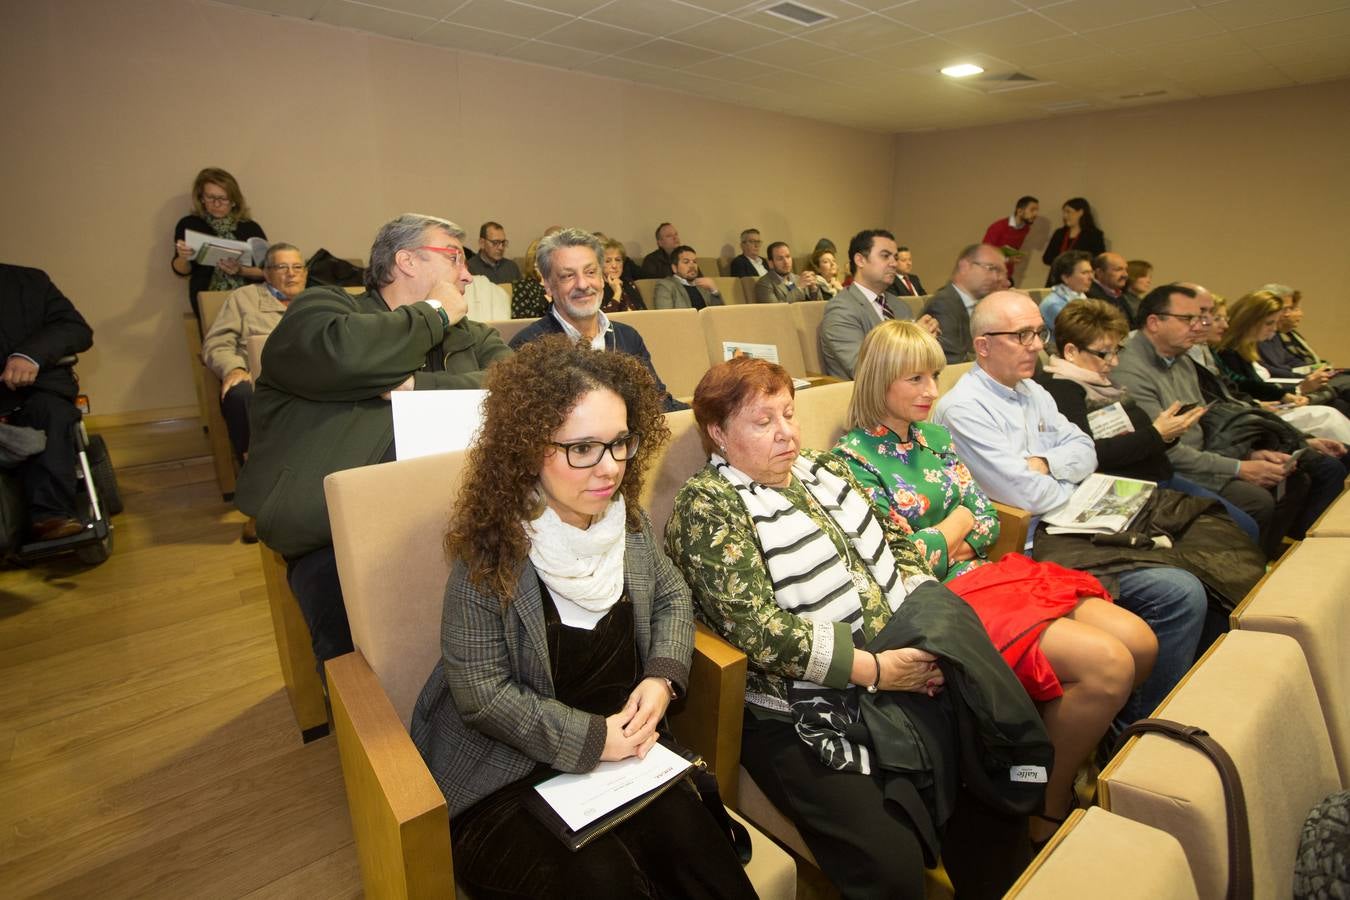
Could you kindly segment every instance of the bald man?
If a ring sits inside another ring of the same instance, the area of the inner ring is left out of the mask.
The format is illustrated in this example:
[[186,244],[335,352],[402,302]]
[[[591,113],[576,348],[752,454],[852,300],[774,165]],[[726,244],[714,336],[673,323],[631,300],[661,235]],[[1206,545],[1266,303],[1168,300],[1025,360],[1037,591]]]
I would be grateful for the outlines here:
[[[1034,516],[1028,533],[1033,539],[1039,517],[1063,504],[1097,466],[1094,441],[1060,413],[1052,395],[1031,379],[1047,333],[1037,305],[1025,293],[1002,290],[986,297],[973,311],[971,321],[976,364],[938,401],[933,420],[949,429],[960,456],[983,489],[994,500],[1030,510]],[[1205,587],[1193,574],[1173,567],[1151,567],[1118,572],[1119,604],[1144,619],[1156,634],[1160,650],[1152,673],[1121,710],[1114,727],[1121,728],[1150,713],[1187,671],[1195,656],[1207,610]]]

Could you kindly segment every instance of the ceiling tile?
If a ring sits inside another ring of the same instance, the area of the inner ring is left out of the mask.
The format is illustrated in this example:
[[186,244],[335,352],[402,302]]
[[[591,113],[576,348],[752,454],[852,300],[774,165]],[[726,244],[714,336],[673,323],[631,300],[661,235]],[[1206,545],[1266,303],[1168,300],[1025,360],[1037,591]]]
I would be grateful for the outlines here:
[[753,5],[735,14],[736,18],[786,34],[805,37],[839,22],[847,21],[866,14],[866,10],[842,0],[792,0],[796,4],[829,16],[831,20],[807,26],[800,23],[765,11],[776,4],[770,0]]
[[773,30],[759,27],[734,18],[718,18],[683,30],[677,35],[680,41],[724,53],[738,53],[781,39],[781,35]]
[[331,24],[398,38],[409,39],[425,30],[435,23],[434,19],[406,14],[343,0],[329,0],[319,11],[314,20]]
[[599,59],[601,55],[595,52],[562,46],[540,41],[530,41],[520,44],[510,51],[510,57],[528,62],[568,69],[578,68]]
[[1226,75],[1222,77],[1207,78],[1203,75],[1178,79],[1181,85],[1203,96],[1214,96],[1249,91],[1263,90],[1291,86],[1294,80],[1271,68],[1261,72],[1251,72],[1245,75]]
[[1213,60],[1248,58],[1252,53],[1251,48],[1231,33],[1221,33],[1175,42],[1130,48],[1128,56],[1132,63],[1146,67],[1163,67],[1180,62],[1203,62]]
[[1278,69],[1289,77],[1302,84],[1335,79],[1350,78],[1350,56],[1343,55],[1336,59],[1323,59],[1307,60],[1278,65]]
[[572,16],[581,16],[607,4],[612,0],[522,0],[529,5]]
[[713,59],[717,54],[705,49],[661,38],[621,52],[619,56],[644,62],[649,64],[673,68],[683,68],[694,63]]
[[1071,0],[1064,3],[1040,9],[1038,13],[1075,32],[1085,32],[1159,15],[1193,9],[1192,0],[1129,0],[1125,3],[1112,0]]
[[966,52],[943,38],[927,36],[888,48],[862,52],[859,55],[872,59],[891,61],[906,67],[932,65],[936,68],[947,64]]
[[776,69],[762,63],[733,56],[720,56],[707,61],[690,65],[687,70],[693,73],[734,82],[772,74]]
[[451,22],[442,22],[433,25],[418,35],[416,39],[420,42],[438,46],[489,54],[500,54],[522,43],[522,39],[517,36],[508,35]]
[[1018,66],[1024,66],[1036,63],[1053,63],[1081,61],[1085,64],[1110,57],[1109,51],[1088,35],[1068,35],[1047,40],[1027,43],[1019,46],[1001,48],[996,55]]
[[1071,36],[1068,30],[1034,13],[1026,12],[993,21],[945,32],[943,38],[959,46],[998,55],[1005,49],[1015,49],[1037,41]]
[[1130,48],[1156,43],[1167,43],[1217,33],[1222,29],[1203,13],[1194,8],[1186,11],[1157,16],[1090,32],[1094,39],[1120,49],[1121,54],[1128,54]]
[[835,49],[814,44],[798,39],[783,39],[767,45],[737,52],[737,56],[768,64],[786,68],[829,65],[840,59],[844,55]]
[[447,21],[526,38],[537,37],[572,20],[569,16],[506,0],[472,0],[448,17]]
[[1345,0],[1283,0],[1275,4],[1268,0],[1227,0],[1205,7],[1203,12],[1225,27],[1233,29],[1265,24],[1345,8]]
[[624,0],[597,10],[588,17],[592,20],[627,28],[649,34],[667,36],[680,30],[716,18],[715,14],[705,10],[667,0]]
[[1329,35],[1312,40],[1268,46],[1260,46],[1256,49],[1260,56],[1274,64],[1281,65],[1303,61],[1350,60],[1350,52],[1347,52],[1347,42],[1343,36]]
[[613,57],[605,57],[581,67],[582,71],[651,84],[651,83],[664,84],[669,80],[673,80],[676,74],[672,71],[630,60]]
[[802,40],[846,53],[852,53],[893,48],[907,41],[923,36],[921,32],[878,15],[870,14],[863,17],[828,26],[821,26],[800,36]]
[[951,0],[914,0],[901,6],[885,10],[883,15],[924,32],[936,33],[981,23],[989,20],[1024,12],[1023,8],[1010,0],[962,0],[958,3]]
[[820,77],[812,73],[783,71],[764,76],[749,79],[749,83],[770,87],[776,91],[794,94],[799,91],[814,91],[824,82]]
[[252,9],[273,14],[298,18],[312,19],[326,0],[223,0],[231,5]]
[[1257,46],[1266,46],[1314,39],[1333,35],[1340,36],[1350,35],[1350,8],[1342,10],[1272,23],[1254,28],[1241,29],[1237,34]]
[[439,19],[448,15],[464,4],[465,0],[361,0],[368,5],[375,6],[405,13]]
[[701,8],[718,13],[730,13],[758,5],[763,0],[756,0],[756,2],[746,2],[746,0],[680,0],[685,4]]
[[546,39],[552,43],[608,54],[617,53],[650,40],[648,36],[624,29],[586,20],[575,20],[547,33]]

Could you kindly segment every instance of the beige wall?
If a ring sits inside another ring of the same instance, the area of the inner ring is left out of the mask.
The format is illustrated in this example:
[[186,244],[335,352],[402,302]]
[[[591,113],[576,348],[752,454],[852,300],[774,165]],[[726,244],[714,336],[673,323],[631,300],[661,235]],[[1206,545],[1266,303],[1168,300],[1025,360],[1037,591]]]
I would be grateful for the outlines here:
[[0,103],[10,124],[0,147],[0,259],[45,268],[85,314],[96,331],[96,348],[84,357],[79,372],[99,414],[194,404],[179,320],[187,309],[186,284],[169,270],[172,225],[188,210],[191,178],[204,165],[221,165],[239,178],[256,217],[271,238],[294,242],[307,253],[321,245],[341,256],[365,256],[378,224],[408,209],[444,215],[472,230],[487,217],[503,222],[519,256],[532,236],[554,222],[602,229],[646,251],[656,222],[669,219],[701,254],[716,255],[746,224],[807,250],[822,233],[844,241],[859,224],[884,221],[892,191],[894,138],[731,106],[615,81],[418,45],[191,0],[49,0],[0,4]]
[[897,173],[892,223],[915,250],[916,270],[931,291],[943,284],[962,245],[979,240],[990,222],[1009,214],[1018,195],[1039,196],[1044,220],[1027,242],[1036,245],[1035,260],[1020,284],[1040,288],[1047,274],[1039,258],[1065,199],[1079,194],[1089,199],[1111,250],[1155,263],[1154,284],[1170,280],[1196,280],[1231,298],[1273,280],[1301,288],[1308,308],[1304,330],[1324,355],[1350,361],[1350,126],[1350,82],[1342,82],[1011,125],[897,137]]

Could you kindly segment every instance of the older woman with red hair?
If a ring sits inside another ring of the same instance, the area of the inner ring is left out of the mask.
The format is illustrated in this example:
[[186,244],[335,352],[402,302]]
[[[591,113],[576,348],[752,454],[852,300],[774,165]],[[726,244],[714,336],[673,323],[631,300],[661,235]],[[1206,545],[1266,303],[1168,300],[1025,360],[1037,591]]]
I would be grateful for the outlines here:
[[[996,896],[1008,887],[1029,853],[1023,816],[1042,808],[1044,776],[1054,755],[1034,707],[971,610],[936,580],[924,557],[897,526],[877,514],[843,459],[801,448],[792,379],[783,367],[755,358],[736,358],[710,368],[694,391],[693,408],[709,463],[682,487],[666,532],[667,550],[691,587],[699,616],[749,657],[741,760],[759,787],[797,826],[825,874],[844,897],[923,897],[923,868],[941,853],[959,894]],[[1008,766],[1026,764],[1041,774],[1034,784],[1010,782]],[[982,768],[990,775],[977,800],[971,786]],[[958,736],[957,720],[973,725]]]

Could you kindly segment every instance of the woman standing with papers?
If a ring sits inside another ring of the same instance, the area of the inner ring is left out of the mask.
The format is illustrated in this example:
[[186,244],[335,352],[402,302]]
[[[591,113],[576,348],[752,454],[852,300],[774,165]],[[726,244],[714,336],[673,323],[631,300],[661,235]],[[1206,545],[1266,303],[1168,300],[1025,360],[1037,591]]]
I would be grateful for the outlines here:
[[488,371],[483,420],[445,540],[452,564],[443,613],[442,658],[424,688],[413,713],[412,736],[448,801],[456,876],[472,896],[571,897],[580,892],[609,896],[754,897],[754,892],[729,843],[696,793],[680,783],[578,851],[571,850],[530,811],[533,785],[551,774],[589,772],[602,762],[647,757],[670,700],[686,687],[693,647],[692,607],[687,587],[654,540],[650,523],[637,505],[646,466],[669,437],[651,376],[629,355],[594,351],[557,336],[532,342]]
[[[187,231],[192,231],[232,241],[247,241],[252,238],[267,240],[262,227],[254,221],[235,178],[224,169],[208,167],[200,171],[195,178],[192,191],[193,213],[178,220],[174,230],[175,253],[170,265],[177,275],[189,278],[189,299],[194,316],[200,318],[198,296],[201,291],[233,290],[249,282],[262,281],[263,274],[248,255],[240,259],[223,259],[215,266],[195,262],[196,250],[187,241]],[[202,325],[208,329],[212,323],[206,322]]]

